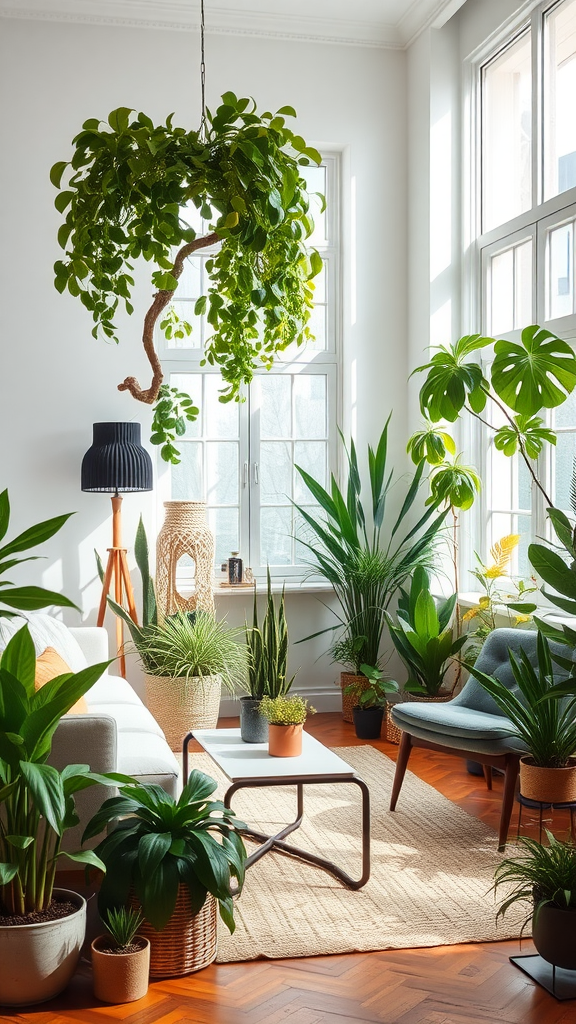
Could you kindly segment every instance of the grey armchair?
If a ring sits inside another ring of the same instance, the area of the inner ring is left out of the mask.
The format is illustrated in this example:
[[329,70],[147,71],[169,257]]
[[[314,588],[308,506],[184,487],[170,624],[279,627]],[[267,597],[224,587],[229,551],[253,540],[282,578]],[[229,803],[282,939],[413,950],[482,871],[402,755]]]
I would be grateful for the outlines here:
[[[391,711],[393,721],[403,732],[400,744],[389,810],[395,810],[412,748],[417,747],[435,750],[473,760],[483,765],[488,786],[492,785],[492,767],[504,771],[504,787],[499,830],[499,850],[505,848],[513,806],[520,758],[527,750],[508,718],[503,715],[491,697],[472,676],[457,697],[447,703],[436,703],[412,701],[396,704]],[[536,632],[517,629],[501,628],[489,634],[477,662],[477,667],[484,672],[495,676],[514,692],[518,692],[508,657],[508,651],[518,652],[523,648],[532,663],[536,664]],[[566,649],[552,643],[550,648],[566,655]],[[558,681],[565,677],[566,673],[558,667],[556,674]]]

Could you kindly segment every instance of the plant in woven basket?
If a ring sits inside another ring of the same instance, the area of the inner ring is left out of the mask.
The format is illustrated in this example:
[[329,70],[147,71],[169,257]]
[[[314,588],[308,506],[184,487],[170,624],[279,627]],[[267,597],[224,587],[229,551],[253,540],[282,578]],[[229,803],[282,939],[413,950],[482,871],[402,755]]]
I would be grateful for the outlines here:
[[133,892],[145,918],[156,930],[164,929],[174,912],[180,885],[186,886],[190,895],[192,914],[198,914],[210,894],[218,901],[221,917],[232,933],[235,927],[231,886],[234,878],[240,891],[243,885],[246,854],[240,831],[245,827],[221,801],[209,799],[218,784],[202,772],[193,770],[177,802],[158,785],[151,784],[122,786],[119,796],[107,800],[87,825],[82,841],[97,835],[107,826],[117,825],[95,849],[108,869],[100,889],[99,906],[102,916],[111,908],[127,905]]
[[281,694],[275,697],[263,696],[260,708],[261,714],[273,725],[299,725],[304,723],[309,715],[316,714],[316,709],[309,705],[307,700],[296,694],[286,696]]
[[399,687],[396,681],[385,678],[381,670],[377,668],[362,664],[361,669],[362,674],[369,680],[369,685],[363,689],[356,683],[352,683],[345,687],[344,692],[351,695],[354,699],[357,706],[362,708],[385,707],[387,694],[398,691]]
[[[117,387],[144,403],[156,405],[152,438],[166,461],[179,462],[175,442],[198,412],[189,397],[163,385],[163,371],[154,344],[154,325],[166,310],[161,326],[168,336],[189,333],[190,324],[179,321],[172,302],[188,257],[204,248],[214,247],[204,266],[211,286],[196,302],[194,316],[205,315],[213,331],[204,351],[204,362],[219,368],[225,385],[221,401],[238,398],[242,385],[251,381],[255,368],[270,368],[277,353],[312,336],[308,325],[313,305],[313,277],[323,269],[320,255],[304,244],[314,228],[301,167],[319,164],[321,155],[288,127],[285,119],[296,115],[290,106],[258,115],[254,101],[226,92],[214,113],[204,108],[198,132],[173,125],[171,116],[157,126],[148,116],[123,106],[111,112],[106,122],[90,117],[73,140],[74,152],[71,161],[60,161],[51,169],[51,181],[59,191],[54,204],[64,219],[57,236],[65,256],[54,265],[56,290],[77,296],[94,319],[93,335],[119,340],[115,321],[119,305],[132,315],[133,265],[141,258],[153,265],[152,283],[157,292],[144,320],[142,342],[153,373],[150,387],[142,388],[135,377],[128,377]],[[190,208],[208,227],[203,235],[191,227]]]
[[254,594],[253,621],[251,628],[246,622],[245,630],[248,656],[247,684],[250,697],[255,700],[261,700],[264,696],[275,697],[286,694],[289,690],[295,677],[287,678],[288,632],[285,611],[285,592],[284,587],[277,607],[272,592],[270,571],[268,566],[267,573],[267,597],[266,610],[261,627],[259,624],[256,589]]
[[232,690],[235,684],[243,680],[246,662],[245,647],[241,642],[244,631],[240,628],[231,628],[206,611],[179,612],[164,619],[162,623],[150,625],[142,636],[134,642],[146,672],[152,675],[185,680],[188,684],[192,679],[219,676],[224,684]]

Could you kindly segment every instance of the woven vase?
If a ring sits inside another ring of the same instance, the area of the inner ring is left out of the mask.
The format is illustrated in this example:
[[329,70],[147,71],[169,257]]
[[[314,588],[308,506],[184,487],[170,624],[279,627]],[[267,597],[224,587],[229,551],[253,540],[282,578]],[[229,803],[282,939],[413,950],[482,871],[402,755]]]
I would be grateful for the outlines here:
[[[166,510],[165,519],[157,539],[156,564],[156,577],[155,581],[158,610],[161,617],[180,611],[202,610],[214,614],[213,580],[214,568],[214,536],[207,523],[206,502],[168,501],[163,503]],[[186,599],[178,592],[176,578],[178,562],[184,556],[189,556],[194,562],[194,592]]]
[[[190,895],[187,886],[180,884],[175,909],[167,925],[158,932],[146,920],[138,930],[138,934],[150,940],[150,977],[175,977],[188,974],[206,967],[215,960],[217,949],[217,904],[215,898],[209,893],[202,908],[196,915],[192,915]],[[139,906],[133,896],[130,901],[134,907]]]
[[210,676],[174,677],[158,676],[145,674],[146,692],[146,705],[164,732],[168,744],[173,751],[181,751],[184,737],[189,732],[195,729],[216,729],[219,713],[221,690],[221,675]]

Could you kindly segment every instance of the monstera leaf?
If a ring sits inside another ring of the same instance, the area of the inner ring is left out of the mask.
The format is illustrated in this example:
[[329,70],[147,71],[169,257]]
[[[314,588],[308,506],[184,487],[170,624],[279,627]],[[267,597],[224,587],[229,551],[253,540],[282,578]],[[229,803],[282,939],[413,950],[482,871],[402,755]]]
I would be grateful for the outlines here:
[[453,438],[446,432],[436,429],[432,425],[428,425],[425,429],[415,432],[409,440],[407,450],[411,456],[413,462],[417,465],[425,459],[430,465],[440,465],[445,458],[447,453],[454,456],[456,452],[456,447]]
[[440,506],[446,504],[454,509],[466,510],[471,507],[481,487],[481,481],[473,467],[461,465],[456,459],[453,463],[447,462],[439,466],[437,470],[433,471],[430,480],[430,489],[431,493],[426,503]]
[[422,413],[434,423],[443,419],[453,423],[457,418],[468,398],[475,412],[480,412],[485,402],[484,385],[488,386],[484,380],[481,367],[477,363],[465,361],[472,353],[493,343],[493,339],[475,335],[469,335],[458,340],[455,345],[449,347],[441,346],[430,362],[418,368],[415,372],[428,371],[428,376],[420,392],[420,401]]
[[517,413],[531,418],[543,408],[553,408],[561,404],[571,392],[576,384],[576,357],[571,347],[549,331],[535,324],[522,330],[521,344],[500,340],[495,344],[495,357],[491,371],[491,381],[495,392],[506,405]]
[[514,417],[516,428],[509,423],[498,429],[494,437],[494,444],[497,450],[502,451],[504,455],[511,456],[515,454],[521,440],[527,456],[535,460],[540,453],[545,441],[555,445],[557,440],[556,434],[549,428],[545,426],[544,422],[540,417],[521,415]]

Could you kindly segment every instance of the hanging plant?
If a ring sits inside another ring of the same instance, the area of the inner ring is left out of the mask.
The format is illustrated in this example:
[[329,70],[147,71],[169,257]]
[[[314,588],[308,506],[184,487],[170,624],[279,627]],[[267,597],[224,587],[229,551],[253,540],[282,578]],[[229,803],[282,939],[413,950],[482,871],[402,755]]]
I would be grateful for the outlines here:
[[[227,91],[214,114],[205,109],[198,132],[174,126],[171,115],[159,126],[148,117],[123,106],[111,112],[106,122],[89,118],[73,141],[72,160],[58,162],[51,170],[51,181],[59,191],[54,205],[65,218],[57,238],[66,255],[55,263],[55,288],[78,297],[94,319],[92,334],[118,342],[117,313],[121,305],[132,315],[133,267],[140,257],[153,265],[152,282],[157,291],[144,320],[142,342],[152,370],[151,384],[145,388],[131,375],[117,386],[138,400],[156,407],[152,443],[159,444],[165,461],[178,462],[178,452],[173,442],[199,414],[189,397],[163,385],[163,371],[154,344],[155,323],[166,310],[161,326],[168,338],[190,333],[190,325],[179,320],[172,303],[187,258],[204,247],[216,247],[205,264],[210,285],[194,306],[195,315],[205,315],[213,332],[206,345],[202,365],[218,366],[224,383],[220,401],[240,400],[242,386],[250,383],[256,368],[270,368],[277,354],[293,343],[300,345],[312,336],[308,325],[313,304],[313,279],[323,267],[319,253],[305,245],[313,229],[302,166],[320,164],[320,154],[286,125],[286,117],[296,116],[290,106],[258,115],[253,101]],[[210,229],[200,236],[183,217],[184,207],[193,205]]]

